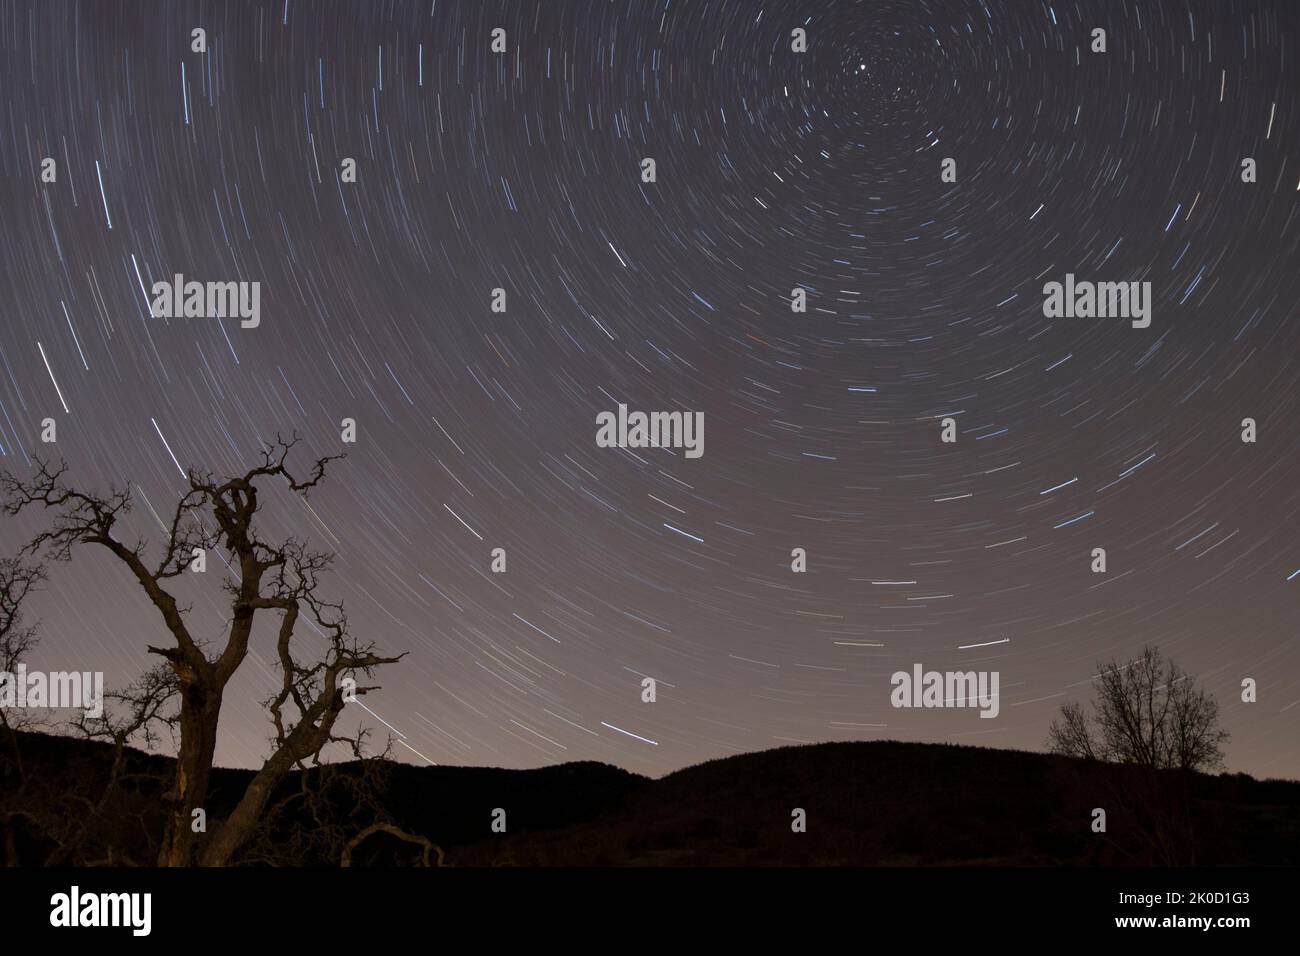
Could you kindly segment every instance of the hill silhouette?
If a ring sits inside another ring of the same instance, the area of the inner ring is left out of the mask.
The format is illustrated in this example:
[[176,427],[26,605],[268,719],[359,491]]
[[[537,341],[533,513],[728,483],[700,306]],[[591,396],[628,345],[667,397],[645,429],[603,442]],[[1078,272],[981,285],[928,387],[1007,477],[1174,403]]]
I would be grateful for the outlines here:
[[[276,797],[283,807],[239,861],[246,864],[339,865],[339,846],[378,821],[439,846],[445,864],[458,866],[985,865],[1300,865],[1300,783],[1226,774],[1218,776],[1096,763],[1043,754],[953,745],[885,741],[787,747],[713,760],[654,780],[596,762],[569,763],[535,770],[418,766],[374,761],[366,774],[356,762],[291,774]],[[20,738],[28,783],[22,793],[7,754],[0,761],[0,856],[8,865],[151,863],[163,817],[161,798],[172,760],[130,749],[124,752],[122,785],[97,810],[88,834],[75,831],[103,789],[113,757],[110,745],[66,737],[24,733]],[[352,846],[352,865],[417,865],[420,846],[381,830]],[[233,805],[253,771],[220,768],[215,772],[207,813],[215,822]],[[491,832],[492,813],[505,809],[506,833]],[[1092,831],[1095,808],[1106,810],[1106,833]],[[792,811],[806,812],[806,832],[792,831]]]

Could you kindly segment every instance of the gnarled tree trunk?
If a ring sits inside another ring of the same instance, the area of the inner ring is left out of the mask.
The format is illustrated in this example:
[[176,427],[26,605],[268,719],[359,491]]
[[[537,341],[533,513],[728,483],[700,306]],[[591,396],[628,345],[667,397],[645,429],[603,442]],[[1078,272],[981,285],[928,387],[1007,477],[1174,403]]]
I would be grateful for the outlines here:
[[193,811],[203,807],[206,800],[215,751],[221,702],[221,692],[209,693],[190,685],[183,690],[180,716],[181,738],[173,787],[166,797],[169,811],[158,861],[160,866],[185,866],[193,863],[193,849],[196,835],[193,829]]

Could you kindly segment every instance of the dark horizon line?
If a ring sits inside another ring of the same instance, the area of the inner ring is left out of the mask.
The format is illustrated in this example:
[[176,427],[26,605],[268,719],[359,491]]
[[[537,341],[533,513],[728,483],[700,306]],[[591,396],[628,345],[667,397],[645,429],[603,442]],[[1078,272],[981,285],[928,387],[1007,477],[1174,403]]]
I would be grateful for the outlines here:
[[[1057,754],[1044,750],[1028,750],[1010,747],[996,747],[939,740],[921,741],[906,741],[893,738],[875,740],[829,740],[787,744],[707,758],[694,763],[685,764],[658,776],[653,776],[629,769],[621,765],[593,759],[569,760],[532,767],[519,768],[483,765],[434,763],[420,764],[377,755],[363,759],[382,759],[416,769],[481,770],[527,773],[578,764],[592,764],[609,768],[650,781],[659,781],[678,773],[712,763],[786,750],[839,745],[869,745],[890,744],[915,747],[955,747],[1095,763],[1116,767],[1141,765]],[[1300,784],[1300,777],[1257,777],[1247,771],[1224,769],[1216,771],[1194,770],[1189,772],[1206,777],[1243,777],[1262,783],[1273,781]],[[15,730],[20,737],[38,737],[64,739],[104,747],[113,747],[111,742],[66,733],[41,730]],[[174,754],[145,750],[129,742],[124,747],[146,757],[175,761]],[[214,763],[213,770],[257,773],[257,767],[219,765]],[[360,761],[353,757],[345,760],[323,762],[320,766],[345,766]],[[1174,772],[1180,768],[1159,768],[1161,772]],[[291,773],[303,772],[295,767]]]

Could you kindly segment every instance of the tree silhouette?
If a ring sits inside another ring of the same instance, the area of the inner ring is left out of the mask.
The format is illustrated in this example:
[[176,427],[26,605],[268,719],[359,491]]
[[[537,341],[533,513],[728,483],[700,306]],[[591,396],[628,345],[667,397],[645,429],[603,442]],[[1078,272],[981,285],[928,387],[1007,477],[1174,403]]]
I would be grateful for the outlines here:
[[1146,647],[1138,660],[1122,665],[1115,662],[1099,666],[1096,698],[1091,716],[1079,702],[1067,702],[1049,729],[1048,747],[1052,753],[1103,761],[1134,764],[1155,769],[1213,770],[1223,767],[1222,745],[1230,735],[1219,726],[1218,705],[1213,696],[1195,686],[1194,680],[1154,647]]
[[[5,512],[12,516],[32,507],[55,513],[51,527],[31,540],[22,552],[63,562],[81,544],[100,545],[120,560],[156,608],[173,642],[169,647],[148,646],[148,651],[163,658],[171,672],[165,679],[155,670],[115,698],[127,705],[128,717],[93,728],[117,743],[124,731],[129,737],[158,721],[171,722],[161,709],[168,696],[179,695],[179,741],[174,780],[166,796],[167,820],[158,859],[159,865],[226,864],[255,831],[260,814],[278,785],[293,768],[320,762],[321,751],[331,743],[347,745],[357,757],[363,756],[364,729],[352,737],[335,736],[333,728],[347,701],[376,687],[353,686],[357,675],[371,676],[376,667],[402,659],[377,655],[374,644],[360,642],[351,636],[343,606],[319,597],[319,576],[328,569],[333,555],[312,551],[292,536],[277,546],[260,539],[254,526],[261,484],[279,479],[304,497],[323,479],[328,465],[342,456],[319,458],[306,479],[297,479],[285,463],[298,438],[277,438],[262,451],[263,463],[223,482],[191,468],[187,473],[188,491],[178,500],[158,562],[149,561],[144,539],[128,546],[117,534],[118,521],[132,507],[129,487],[99,496],[75,490],[64,483],[65,464],[53,468],[38,459],[33,479],[23,481],[4,471],[0,476]],[[275,648],[281,687],[266,703],[274,726],[274,748],[228,815],[201,846],[191,824],[195,810],[203,808],[210,780],[224,690],[246,657],[257,613],[280,612]],[[223,580],[231,614],[224,642],[210,654],[192,635],[183,609],[166,585],[187,570],[197,554],[223,546],[234,580]],[[304,660],[291,645],[301,615],[313,623],[327,644],[322,655]]]
[[[23,620],[22,606],[30,594],[45,580],[43,567],[30,565],[13,558],[0,559],[0,674],[12,675],[16,673],[19,665],[25,662],[37,645],[38,640],[35,626],[27,626]],[[27,710],[0,706],[0,728],[4,733],[20,788],[26,785],[26,775],[18,740],[18,731],[34,729],[44,724],[44,718]]]

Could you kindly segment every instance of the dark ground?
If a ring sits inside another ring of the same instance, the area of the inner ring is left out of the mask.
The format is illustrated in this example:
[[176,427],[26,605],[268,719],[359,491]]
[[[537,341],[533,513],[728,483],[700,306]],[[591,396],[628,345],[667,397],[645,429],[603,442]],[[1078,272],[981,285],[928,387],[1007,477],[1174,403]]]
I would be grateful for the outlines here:
[[[791,747],[714,760],[653,781],[598,762],[574,763],[527,771],[375,763],[367,776],[354,763],[294,776],[281,791],[283,809],[265,814],[265,827],[241,858],[249,865],[337,865],[347,841],[373,823],[387,823],[439,845],[449,866],[972,865],[1300,865],[1300,783],[1225,774],[1215,776],[1097,764],[1043,754],[937,744],[870,742]],[[152,863],[162,825],[162,800],[170,759],[127,750],[127,777],[101,804],[112,748],[62,736],[21,735],[26,788],[21,791],[11,751],[0,749],[0,857],[6,865]],[[418,865],[422,847],[379,832],[353,848],[353,865]],[[231,806],[252,772],[218,769],[207,808],[211,831]],[[505,808],[508,833],[491,833],[493,809]],[[807,833],[791,832],[791,811],[806,810]],[[1107,833],[1092,832],[1093,808],[1106,809]]]

